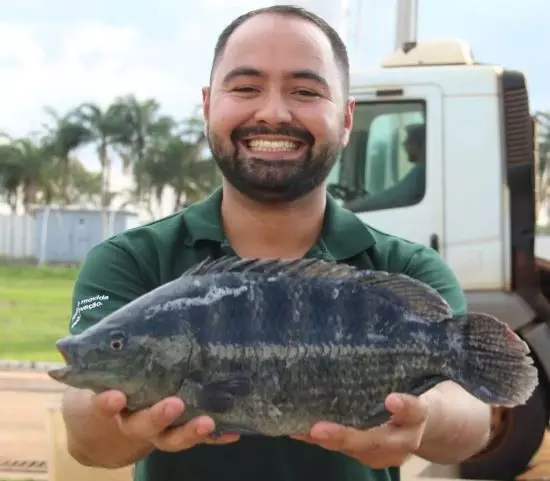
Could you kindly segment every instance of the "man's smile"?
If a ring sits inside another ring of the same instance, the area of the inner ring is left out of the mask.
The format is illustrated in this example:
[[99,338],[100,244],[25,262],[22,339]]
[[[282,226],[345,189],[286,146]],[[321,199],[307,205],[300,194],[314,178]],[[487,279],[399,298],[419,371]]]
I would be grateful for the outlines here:
[[301,158],[307,148],[307,144],[300,140],[285,136],[265,135],[255,136],[249,136],[239,141],[240,145],[245,152],[247,156],[252,156],[266,159],[283,160],[292,160]]

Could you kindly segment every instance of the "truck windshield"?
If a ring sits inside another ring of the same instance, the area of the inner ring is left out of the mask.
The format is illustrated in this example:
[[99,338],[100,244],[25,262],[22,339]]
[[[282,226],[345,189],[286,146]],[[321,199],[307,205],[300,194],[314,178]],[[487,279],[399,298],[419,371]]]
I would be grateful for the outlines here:
[[426,183],[425,162],[426,126],[425,101],[402,101],[370,102],[357,103],[354,116],[354,124],[348,144],[341,154],[329,177],[328,191],[343,203],[345,207],[357,212],[402,207],[419,203],[424,196]]

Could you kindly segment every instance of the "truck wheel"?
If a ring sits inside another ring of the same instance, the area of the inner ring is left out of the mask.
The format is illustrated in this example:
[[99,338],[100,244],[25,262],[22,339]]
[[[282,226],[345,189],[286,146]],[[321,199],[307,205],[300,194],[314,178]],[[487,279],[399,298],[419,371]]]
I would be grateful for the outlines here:
[[460,478],[465,479],[479,479],[501,481],[509,481],[513,480],[527,469],[533,457],[537,452],[546,433],[548,422],[547,400],[544,389],[539,384],[526,404],[504,412],[503,414],[506,418],[506,427],[497,436],[502,443],[499,449],[492,453],[474,460],[459,465]]

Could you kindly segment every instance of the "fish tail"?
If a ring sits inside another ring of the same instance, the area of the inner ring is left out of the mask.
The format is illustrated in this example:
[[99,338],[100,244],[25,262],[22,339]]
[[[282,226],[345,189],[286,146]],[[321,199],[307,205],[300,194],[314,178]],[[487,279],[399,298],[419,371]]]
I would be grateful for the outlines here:
[[534,364],[528,345],[505,323],[488,314],[478,313],[469,313],[454,319],[463,324],[464,332],[466,336],[464,347],[466,351],[464,355],[465,363],[460,371],[463,385],[474,395],[488,404],[510,407],[525,404],[533,393],[538,383],[538,371]]

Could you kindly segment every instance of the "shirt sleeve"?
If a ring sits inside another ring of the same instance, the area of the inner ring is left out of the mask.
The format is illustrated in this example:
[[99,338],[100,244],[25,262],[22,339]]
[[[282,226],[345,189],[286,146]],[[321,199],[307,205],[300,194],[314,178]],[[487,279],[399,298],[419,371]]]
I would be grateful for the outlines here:
[[74,284],[72,298],[72,309],[69,330],[70,334],[78,334],[99,321],[107,315],[148,291],[146,284],[143,280],[144,276],[140,274],[140,269],[134,257],[124,249],[113,242],[109,240],[95,246],[90,250],[81,267]]
[[452,270],[436,251],[430,248],[424,247],[414,253],[407,264],[404,273],[425,283],[437,290],[440,294],[448,303],[455,314],[463,314],[467,312],[467,301],[463,290],[457,278]]

